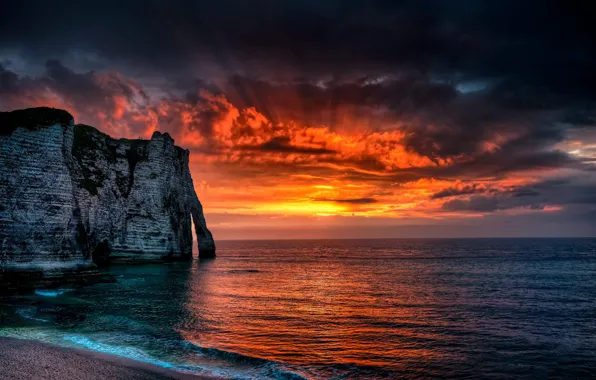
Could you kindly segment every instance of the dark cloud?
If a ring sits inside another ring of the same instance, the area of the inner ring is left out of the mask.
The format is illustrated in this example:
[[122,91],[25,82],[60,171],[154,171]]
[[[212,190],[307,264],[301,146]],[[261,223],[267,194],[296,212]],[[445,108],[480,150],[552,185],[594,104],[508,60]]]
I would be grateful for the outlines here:
[[303,147],[292,145],[290,142],[290,138],[286,137],[276,137],[256,147],[257,150],[275,152],[292,153],[315,154],[325,154],[336,153],[332,150],[323,148]]
[[594,178],[588,175],[584,175],[577,178],[567,178],[547,180],[525,186],[517,187],[511,191],[512,195],[516,197],[531,195],[534,198],[550,204],[559,205],[575,204],[576,205],[596,205],[596,195],[594,183]]
[[131,105],[145,103],[149,100],[148,96],[138,84],[134,81],[114,72],[105,72],[101,73],[92,71],[78,73],[56,60],[48,60],[45,64],[45,70],[40,76],[32,77],[17,74],[0,65],[0,108],[8,110],[42,105],[65,109],[75,115],[78,121],[94,125],[107,127],[116,120],[122,119]]
[[5,95],[17,94],[20,90],[19,82],[19,78],[17,74],[8,70],[0,63],[0,94]]
[[[212,67],[225,79],[218,85],[236,105],[254,106],[276,123],[281,115],[334,125],[337,115],[322,112],[346,105],[362,107],[388,106],[395,114],[408,116],[422,108],[452,123],[444,129],[435,130],[436,117],[425,117],[421,126],[416,126],[409,143],[413,150],[438,158],[470,152],[495,124],[511,116],[503,109],[544,110],[577,107],[577,102],[594,101],[596,96],[596,75],[593,70],[596,54],[594,39],[596,27],[590,18],[588,9],[582,4],[539,0],[490,2],[464,1],[406,1],[306,0],[241,2],[230,0],[211,2],[180,1],[165,3],[135,0],[126,2],[109,0],[90,4],[65,0],[58,5],[40,1],[14,2],[0,14],[0,49],[15,50],[26,59],[41,62],[53,57],[64,58],[74,54],[100,66],[118,67],[135,73],[149,69],[179,85],[213,80],[205,66]],[[458,101],[454,108],[440,108],[457,98],[456,86],[482,79],[491,84],[490,95],[481,101]],[[383,84],[375,82],[383,76],[392,79]],[[47,28],[48,19],[58,27]],[[429,151],[438,142],[442,143],[437,150]],[[594,118],[591,111],[582,120]]]
[[450,187],[446,189],[440,191],[432,195],[429,199],[439,199],[449,197],[479,193],[483,193],[488,191],[484,185],[473,184],[466,185],[459,187]]
[[[230,0],[211,2],[178,1],[166,3],[135,0],[126,2],[110,0],[88,4],[75,1],[63,1],[58,5],[37,0],[10,3],[0,17],[0,45],[27,49],[30,54],[62,53],[74,49],[93,52],[110,58],[158,66],[163,69],[190,67],[199,59],[210,60],[229,70],[266,72],[274,64],[295,75],[328,74],[343,75],[355,71],[409,69],[420,71],[459,71],[464,76],[501,76],[525,78],[540,82],[552,75],[562,91],[595,77],[587,71],[587,61],[594,56],[593,37],[595,28],[586,3],[530,0],[522,2],[509,0],[497,2],[455,1],[378,1],[336,0],[324,1],[306,0],[241,2]],[[48,20],[65,27],[47,28]]]
[[[457,93],[453,86],[445,83],[431,83],[428,77],[418,74],[409,76],[397,78],[384,76],[361,77],[348,81],[335,81],[331,80],[314,82],[312,77],[290,82],[273,82],[236,75],[231,76],[220,88],[234,104],[240,107],[255,107],[264,113],[267,117],[276,122],[282,120],[294,120],[309,124],[325,124],[335,127],[341,108],[350,106],[354,117],[362,116],[370,118],[372,113],[380,109],[389,111],[392,116],[407,114],[438,104],[443,104],[455,99]],[[376,118],[383,119],[381,115],[375,114]]]
[[442,208],[447,211],[461,211],[484,212],[491,212],[504,208],[499,203],[498,199],[490,197],[478,195],[474,195],[468,199],[454,199],[443,203]]
[[[594,178],[560,178],[546,180],[531,184],[498,190],[492,189],[483,189],[479,186],[470,185],[461,188],[459,194],[455,188],[443,191],[441,195],[450,194],[445,196],[458,196],[458,198],[446,201],[442,206],[443,210],[450,211],[491,212],[503,210],[522,208],[534,210],[541,210],[548,206],[576,206],[583,205],[588,210],[596,206],[596,194],[594,190]],[[430,198],[439,199],[436,193]]]
[[134,82],[126,79],[116,73],[112,72],[100,75],[92,71],[83,73],[76,73],[71,69],[65,66],[59,60],[48,60],[45,65],[46,69],[46,73],[43,82],[53,89],[60,95],[72,99],[81,104],[97,103],[101,103],[106,100],[110,100],[117,95],[122,96],[127,99],[132,99],[135,95],[136,91],[145,99],[147,99],[147,94],[136,86]]

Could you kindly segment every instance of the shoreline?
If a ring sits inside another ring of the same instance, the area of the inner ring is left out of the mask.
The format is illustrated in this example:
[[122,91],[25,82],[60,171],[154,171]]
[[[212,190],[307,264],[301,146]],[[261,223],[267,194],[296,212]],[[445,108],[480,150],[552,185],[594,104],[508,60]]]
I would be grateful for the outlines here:
[[0,337],[0,370],[4,379],[18,380],[35,379],[62,379],[66,380],[75,379],[85,380],[100,379],[162,380],[166,379],[189,380],[215,380],[220,378],[211,376],[186,373],[179,372],[159,366],[122,357],[89,350],[74,348],[69,348],[37,341],[14,338]]

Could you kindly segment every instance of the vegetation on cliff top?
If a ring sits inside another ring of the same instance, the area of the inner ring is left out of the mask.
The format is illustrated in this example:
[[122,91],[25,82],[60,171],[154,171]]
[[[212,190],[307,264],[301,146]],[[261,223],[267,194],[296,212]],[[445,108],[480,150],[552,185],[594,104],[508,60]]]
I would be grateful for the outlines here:
[[[148,156],[146,148],[149,141],[140,139],[134,140],[124,138],[117,140],[91,126],[81,124],[77,124],[74,129],[73,155],[80,164],[83,176],[79,185],[93,195],[98,195],[98,188],[101,188],[106,178],[105,168],[97,168],[97,154],[102,155],[108,165],[116,163],[120,157],[128,160],[129,172],[124,176],[117,175],[116,183],[124,196],[129,196],[134,180],[134,171],[138,162],[147,160]],[[125,145],[127,149],[124,154],[118,151],[118,145]]]
[[22,127],[31,130],[35,130],[40,128],[58,123],[67,125],[72,123],[74,119],[72,115],[66,111],[48,107],[39,107],[5,112],[0,112],[0,135],[8,136],[19,127]]
[[[85,189],[92,195],[98,195],[98,188],[102,187],[103,183],[106,178],[104,171],[96,167],[95,162],[95,153],[101,146],[99,141],[109,136],[90,126],[82,124],[77,124],[74,129],[74,138],[72,152],[73,156],[79,163],[82,171],[83,177],[78,185]],[[111,152],[107,152],[107,157],[114,156],[115,162],[115,151]]]

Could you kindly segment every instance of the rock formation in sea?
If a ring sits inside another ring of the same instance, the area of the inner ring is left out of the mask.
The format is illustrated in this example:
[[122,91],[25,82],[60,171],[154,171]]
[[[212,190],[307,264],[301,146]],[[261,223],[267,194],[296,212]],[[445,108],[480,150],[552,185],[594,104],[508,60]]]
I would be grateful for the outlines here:
[[201,204],[195,192],[189,168],[189,151],[174,145],[174,140],[166,133],[155,132],[150,140],[134,139],[114,139],[91,126],[75,124],[72,116],[66,111],[42,107],[0,113],[0,272],[5,273],[28,272],[59,273],[69,271],[84,272],[111,262],[183,261],[192,259],[192,244],[191,217],[194,222],[200,257],[215,257],[215,246],[211,233],[207,228]]

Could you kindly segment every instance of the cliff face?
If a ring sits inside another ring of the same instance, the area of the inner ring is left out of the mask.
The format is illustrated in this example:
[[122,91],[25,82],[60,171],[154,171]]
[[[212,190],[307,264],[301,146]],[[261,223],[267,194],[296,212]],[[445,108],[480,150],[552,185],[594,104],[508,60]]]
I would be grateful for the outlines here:
[[89,126],[75,125],[72,116],[64,111],[46,108],[35,108],[4,113],[0,113],[0,269],[4,271],[45,271],[71,269],[82,270],[115,261],[191,260],[192,256],[191,216],[194,221],[199,247],[199,257],[212,257],[216,254],[213,239],[206,225],[201,204],[195,192],[188,164],[189,152],[174,145],[173,139],[167,134],[154,133],[151,140],[116,140]]

